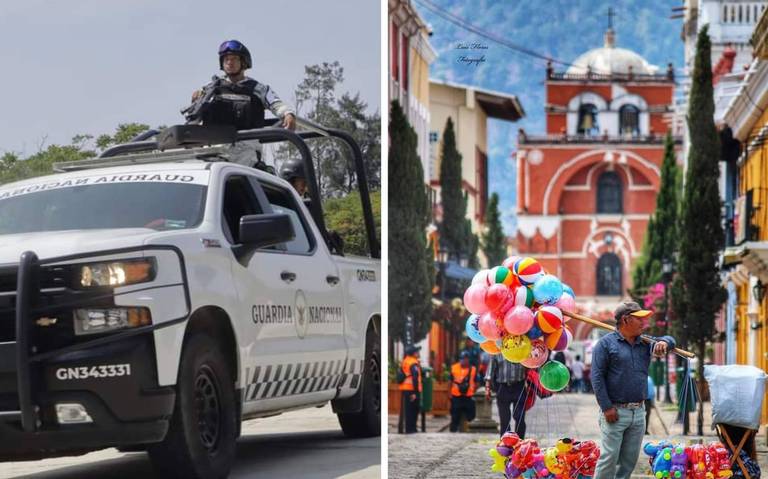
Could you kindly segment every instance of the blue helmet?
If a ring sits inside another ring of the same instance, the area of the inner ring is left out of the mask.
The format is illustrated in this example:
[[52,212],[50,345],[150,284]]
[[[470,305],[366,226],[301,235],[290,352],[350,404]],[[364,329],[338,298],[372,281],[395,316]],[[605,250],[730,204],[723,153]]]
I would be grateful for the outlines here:
[[240,42],[236,40],[228,40],[221,44],[218,50],[220,69],[223,69],[223,59],[226,54],[235,54],[240,56],[243,66],[242,70],[248,69],[252,67],[252,59],[249,50]]

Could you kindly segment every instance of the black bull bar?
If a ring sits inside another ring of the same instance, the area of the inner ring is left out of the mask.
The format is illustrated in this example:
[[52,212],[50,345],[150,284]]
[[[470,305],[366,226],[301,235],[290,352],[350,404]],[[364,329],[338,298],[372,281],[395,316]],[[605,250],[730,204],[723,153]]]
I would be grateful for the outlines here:
[[[22,252],[16,276],[16,298],[14,307],[0,309],[0,313],[7,313],[15,309],[14,320],[15,341],[0,342],[0,374],[16,372],[16,386],[18,398],[18,410],[0,410],[0,422],[12,422],[19,421],[24,432],[35,432],[41,428],[40,409],[35,403],[35,391],[32,371],[34,366],[68,353],[122,340],[128,337],[147,333],[185,321],[188,317],[191,305],[183,256],[176,247],[154,245],[148,248],[142,247],[121,249],[66,257],[53,258],[40,261],[33,251]],[[180,263],[187,314],[181,317],[160,323],[136,327],[126,330],[41,352],[30,346],[31,333],[30,328],[33,319],[43,314],[65,309],[98,305],[121,294],[136,293],[136,289],[122,293],[115,293],[112,288],[106,288],[99,291],[82,291],[68,290],[59,295],[55,301],[41,301],[41,267],[45,265],[82,257],[95,257],[103,255],[133,251],[142,252],[148,250],[171,250],[177,253]]]

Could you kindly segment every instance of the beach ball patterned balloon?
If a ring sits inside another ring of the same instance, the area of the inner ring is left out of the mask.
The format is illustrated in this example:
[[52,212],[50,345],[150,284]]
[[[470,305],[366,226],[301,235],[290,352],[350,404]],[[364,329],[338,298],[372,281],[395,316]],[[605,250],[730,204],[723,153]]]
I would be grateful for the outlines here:
[[559,362],[555,361],[549,361],[541,367],[539,371],[540,377],[540,381],[543,387],[550,391],[555,392],[559,391],[566,387],[570,380],[570,374],[566,366]]
[[539,278],[533,285],[532,289],[535,301],[542,304],[554,305],[561,297],[563,293],[563,289],[562,284],[559,279],[554,276],[546,274]]
[[510,335],[521,335],[527,333],[533,325],[534,320],[534,316],[530,309],[524,306],[515,306],[506,313],[503,320],[504,328]]
[[531,341],[526,335],[510,335],[502,339],[501,355],[507,360],[514,363],[519,363],[529,357],[531,350]]
[[541,306],[536,313],[536,323],[544,334],[548,334],[562,328],[563,322],[562,312],[557,308],[553,306]]
[[509,269],[503,266],[496,266],[489,271],[488,276],[488,280],[492,282],[492,283],[503,284],[509,287],[515,282],[516,278],[513,272]]
[[540,367],[547,361],[549,354],[549,350],[542,339],[531,340],[531,351],[529,357],[521,362],[522,365],[530,369],[535,369]]
[[492,355],[495,355],[500,353],[501,352],[495,341],[491,340],[489,340],[480,344],[480,348],[484,351]]
[[477,343],[481,343],[487,340],[482,334],[479,329],[479,322],[480,316],[473,314],[467,319],[465,329],[468,337]]
[[571,334],[567,327],[564,326],[553,332],[546,335],[545,342],[546,346],[550,349],[554,351],[562,351],[566,349],[569,344],[569,337],[568,335]]
[[538,279],[544,275],[542,267],[535,259],[529,257],[525,257],[515,264],[515,271],[521,284],[526,285],[533,285]]
[[519,286],[513,289],[513,295],[515,300],[514,305],[525,306],[530,308],[534,305],[534,298],[533,291],[529,288],[525,286]]

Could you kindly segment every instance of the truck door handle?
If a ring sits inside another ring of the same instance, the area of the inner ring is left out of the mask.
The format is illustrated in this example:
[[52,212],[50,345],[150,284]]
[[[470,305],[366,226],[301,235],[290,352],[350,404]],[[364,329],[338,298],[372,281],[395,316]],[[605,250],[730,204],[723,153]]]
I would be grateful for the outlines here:
[[292,272],[287,271],[283,271],[280,276],[282,280],[288,283],[289,283],[293,282],[296,278],[296,274]]
[[330,275],[329,274],[326,278],[326,280],[330,285],[334,285],[334,286],[339,283],[340,279],[338,276]]

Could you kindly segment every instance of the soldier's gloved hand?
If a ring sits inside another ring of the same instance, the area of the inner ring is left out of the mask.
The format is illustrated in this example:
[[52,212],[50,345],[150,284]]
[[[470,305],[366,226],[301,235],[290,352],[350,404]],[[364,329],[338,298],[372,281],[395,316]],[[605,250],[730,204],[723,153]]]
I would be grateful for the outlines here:
[[282,126],[284,128],[291,130],[295,130],[296,122],[295,116],[293,114],[289,113],[283,117]]

